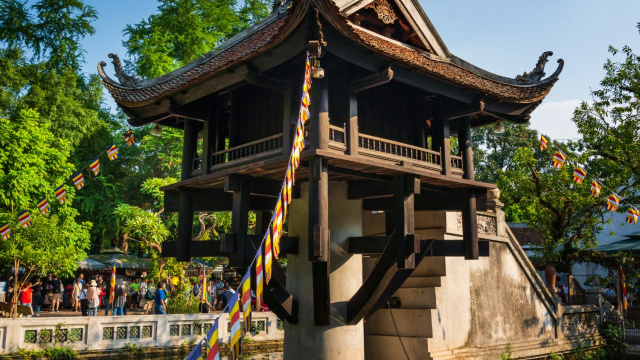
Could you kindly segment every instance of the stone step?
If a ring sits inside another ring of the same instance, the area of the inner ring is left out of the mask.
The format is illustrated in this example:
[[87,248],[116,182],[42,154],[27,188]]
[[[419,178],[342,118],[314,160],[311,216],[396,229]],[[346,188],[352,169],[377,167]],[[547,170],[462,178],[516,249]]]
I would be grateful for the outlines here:
[[421,276],[411,276],[404,282],[401,288],[420,288],[437,287],[441,287],[441,277],[439,276],[419,277]]
[[[368,360],[385,360],[406,359],[404,351],[398,336],[366,335],[364,339],[365,345],[365,358]],[[402,343],[407,351],[408,359],[433,360],[427,355],[428,339],[424,338],[408,337],[402,337]]]
[[437,257],[428,257],[423,258],[416,269],[413,272],[411,276],[419,276],[423,277],[438,276],[446,276],[446,257],[439,256]]
[[393,320],[388,308],[384,308],[378,310],[365,321],[364,328],[365,336],[372,335],[400,336],[413,337],[423,337],[425,338],[432,337],[432,311],[436,311],[429,309],[408,309],[394,308],[390,310],[393,312]]
[[420,288],[399,288],[393,296],[397,297],[400,301],[399,309],[436,309],[436,291],[435,287],[422,287]]

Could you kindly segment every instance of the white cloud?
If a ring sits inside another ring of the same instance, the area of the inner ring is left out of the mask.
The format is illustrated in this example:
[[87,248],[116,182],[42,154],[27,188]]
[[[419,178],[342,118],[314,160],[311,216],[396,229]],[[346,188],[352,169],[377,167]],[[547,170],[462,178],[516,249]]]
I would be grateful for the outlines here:
[[574,123],[571,121],[575,108],[579,106],[582,101],[575,99],[556,102],[543,102],[532,114],[530,122],[531,127],[553,139],[579,138],[580,136]]

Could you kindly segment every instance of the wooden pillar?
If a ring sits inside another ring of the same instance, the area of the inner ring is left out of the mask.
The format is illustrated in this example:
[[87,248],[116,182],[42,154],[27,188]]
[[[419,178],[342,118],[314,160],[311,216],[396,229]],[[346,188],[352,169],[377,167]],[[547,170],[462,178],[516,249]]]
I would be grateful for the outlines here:
[[196,151],[197,143],[197,129],[196,124],[194,120],[186,119],[184,121],[184,129],[183,152],[182,157],[181,180],[185,180],[191,177],[191,171],[192,173],[194,155]]
[[359,133],[358,126],[358,97],[357,93],[350,93],[349,100],[349,112],[348,135],[348,139],[347,143],[349,156],[350,155],[354,156],[358,154]]
[[313,262],[312,268],[314,310],[314,323],[318,326],[322,326],[329,325],[330,316],[329,249],[328,206],[328,180],[327,163],[325,159],[318,157],[310,162],[309,197],[308,244],[308,259]]
[[231,233],[232,239],[234,239],[236,244],[233,256],[229,258],[229,263],[232,268],[242,268],[244,265],[245,238],[248,231],[248,224],[250,196],[249,178],[236,175],[230,175],[225,178],[225,191],[229,191],[233,192],[232,206]]
[[420,190],[420,185],[419,178],[413,175],[396,175],[393,180],[394,197],[393,198],[393,220],[396,243],[397,255],[397,264],[399,269],[410,269],[415,268],[415,259],[416,245],[414,240],[415,232],[414,194],[419,194]]
[[212,154],[215,150],[216,140],[216,134],[219,102],[215,101],[213,106],[209,110],[209,114],[208,118],[204,123],[204,127],[203,131],[204,135],[203,142],[202,167],[202,174],[206,174],[210,172],[210,168],[212,164]]
[[310,145],[311,149],[328,149],[329,129],[329,115],[328,92],[328,87],[327,78],[322,79],[314,79],[312,87],[310,91],[311,101],[310,109],[311,113],[311,117],[309,127]]
[[224,103],[220,102],[215,111],[215,142],[211,144],[214,146],[214,152],[225,150],[226,140],[227,115],[225,114]]
[[467,117],[459,120],[458,125],[458,141],[463,163],[464,179],[474,180],[474,171],[473,152],[472,145],[471,132],[470,119]]
[[441,110],[437,104],[434,104],[433,110],[434,134],[432,141],[434,150],[439,150],[441,153],[442,174],[449,176],[451,173],[451,161],[450,138],[450,132],[449,121],[443,115]]
[[190,261],[191,257],[191,251],[190,246],[192,238],[193,226],[193,217],[194,213],[192,203],[192,195],[181,189],[179,193],[178,212],[178,224],[177,247],[177,255],[176,257],[178,261]]
[[475,190],[466,188],[463,193],[462,216],[462,223],[463,237],[465,249],[465,259],[479,259],[478,237],[477,224],[476,197]]
[[[282,130],[283,136],[282,140],[283,142],[282,144],[283,158],[288,159],[290,155],[292,147],[292,91],[291,90],[283,92],[283,107]],[[296,116],[296,122],[297,120],[297,114]],[[298,106],[299,108],[299,101]]]

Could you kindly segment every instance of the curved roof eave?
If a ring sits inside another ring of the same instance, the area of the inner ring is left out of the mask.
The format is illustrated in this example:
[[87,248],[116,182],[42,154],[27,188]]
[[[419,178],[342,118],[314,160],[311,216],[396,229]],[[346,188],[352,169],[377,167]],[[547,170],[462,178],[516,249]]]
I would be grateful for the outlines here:
[[115,58],[116,74],[121,82],[116,82],[107,75],[104,70],[105,62],[98,64],[98,71],[106,87],[121,107],[130,109],[151,104],[194,85],[202,82],[281,43],[297,26],[302,20],[311,3],[317,7],[325,20],[342,34],[360,45],[382,55],[413,67],[426,74],[463,87],[467,87],[482,93],[508,102],[529,104],[541,101],[549,92],[562,70],[564,62],[560,59],[556,71],[544,80],[544,65],[552,52],[546,52],[540,58],[534,70],[516,78],[507,78],[488,72],[454,56],[443,58],[353,25],[342,15],[331,0],[293,0],[289,2],[283,2],[269,17],[230,39],[202,57],[172,72],[157,78],[148,80],[140,80],[127,76],[119,63],[119,59]]

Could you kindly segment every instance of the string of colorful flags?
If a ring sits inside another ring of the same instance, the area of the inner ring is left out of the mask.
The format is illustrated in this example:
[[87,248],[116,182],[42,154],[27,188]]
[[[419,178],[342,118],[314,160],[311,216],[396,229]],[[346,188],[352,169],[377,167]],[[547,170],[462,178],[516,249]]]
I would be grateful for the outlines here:
[[[255,256],[252,261],[237,290],[222,312],[223,313],[229,308],[231,360],[237,360],[241,354],[241,338],[250,330],[251,316],[251,271],[255,268],[255,279],[256,309],[262,308],[263,298],[263,286],[271,281],[273,259],[278,259],[280,241],[283,231],[283,225],[287,215],[287,210],[292,198],[291,194],[295,179],[295,172],[299,165],[301,152],[304,148],[304,124],[309,118],[309,108],[310,102],[309,91],[311,84],[309,55],[307,54],[304,83],[298,120],[291,153],[287,167],[285,178],[272,216],[269,225]],[[221,314],[214,322],[204,339],[200,340],[192,351],[185,359],[190,360],[203,360],[203,343],[208,349],[206,360],[219,360],[219,321]],[[202,302],[206,301],[206,277],[203,276]]]
[[[119,155],[116,145],[112,144],[111,146],[102,152],[92,161],[88,164],[80,168],[81,169],[70,178],[77,190],[81,190],[85,185],[85,179],[82,171],[89,167],[96,177],[100,171],[100,164],[99,157],[106,153],[110,161],[117,159]],[[18,213],[18,220],[21,227],[26,228],[32,226],[32,219],[28,210]],[[65,185],[63,184],[54,190],[54,194],[60,205],[66,204],[67,196]],[[46,216],[51,210],[48,198],[45,196],[37,202],[36,206],[42,215]],[[4,240],[8,240],[12,235],[10,222],[6,222],[0,225],[0,237]],[[135,141],[132,130],[128,130],[123,136],[126,142],[129,146],[133,145]]]
[[[627,223],[635,225],[637,223],[640,212],[637,208],[625,201],[616,193],[610,189],[611,193],[607,198],[607,209],[611,211],[615,212],[619,206],[621,201],[629,206],[626,219]],[[567,161],[567,154],[560,149],[558,147],[553,158],[553,166],[557,169],[561,169]],[[602,181],[596,178],[592,178],[590,190],[590,196],[595,198],[599,196],[603,187],[606,187]],[[580,185],[587,177],[587,172],[583,166],[577,165],[573,173],[573,181]],[[540,139],[540,150],[544,151],[548,146],[549,139],[541,134]]]

